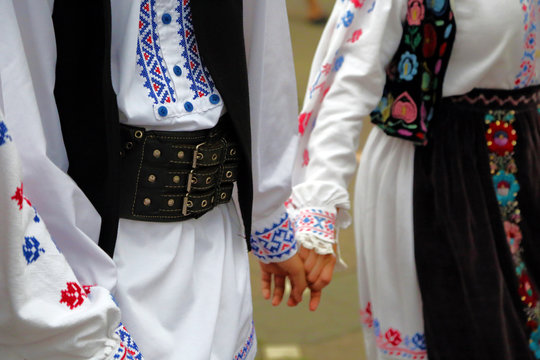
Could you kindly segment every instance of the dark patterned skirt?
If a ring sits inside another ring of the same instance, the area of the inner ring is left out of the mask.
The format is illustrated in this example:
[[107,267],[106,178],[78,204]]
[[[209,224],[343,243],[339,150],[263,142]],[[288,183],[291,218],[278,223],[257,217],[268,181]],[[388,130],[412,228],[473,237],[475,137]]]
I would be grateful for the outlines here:
[[540,331],[538,327],[540,308],[538,293],[540,280],[540,86],[510,91],[476,90],[464,96],[444,98],[430,126],[431,142],[425,147],[417,147],[415,154],[414,193],[414,223],[416,264],[423,306],[427,347],[429,360],[448,359],[540,359]]

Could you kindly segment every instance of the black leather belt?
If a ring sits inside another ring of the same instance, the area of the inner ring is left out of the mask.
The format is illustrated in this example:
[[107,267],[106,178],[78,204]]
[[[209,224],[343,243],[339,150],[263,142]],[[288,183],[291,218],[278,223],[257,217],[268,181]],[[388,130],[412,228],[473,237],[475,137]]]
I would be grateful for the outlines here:
[[214,129],[189,132],[147,131],[145,129],[123,125],[121,127],[123,149],[121,150],[122,160],[120,218],[158,222],[180,221],[201,216],[219,204],[228,202],[232,197],[233,185],[237,178],[240,155],[240,148],[229,130],[226,114]]

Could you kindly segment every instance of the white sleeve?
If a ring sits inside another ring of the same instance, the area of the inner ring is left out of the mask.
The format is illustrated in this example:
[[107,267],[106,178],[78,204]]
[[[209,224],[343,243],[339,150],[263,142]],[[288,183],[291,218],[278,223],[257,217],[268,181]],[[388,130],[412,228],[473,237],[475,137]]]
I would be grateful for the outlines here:
[[[97,245],[101,221],[97,212],[83,193],[66,173],[68,164],[53,92],[55,79],[56,51],[54,31],[51,17],[54,0],[0,0],[0,12],[2,19],[0,26],[1,37],[0,46],[0,105],[8,122],[20,156],[23,175],[25,179],[25,191],[32,199],[46,221],[51,234],[71,265],[78,279],[85,284],[98,284],[112,291],[116,283],[116,270],[113,262]],[[72,81],[84,81],[84,69],[81,69],[81,78]]]
[[251,241],[253,253],[263,261],[268,262],[285,260],[296,253],[296,243],[293,236],[292,225],[285,210],[284,203],[290,195],[291,187],[291,176],[294,159],[297,149],[298,136],[296,127],[297,107],[297,96],[291,45],[285,0],[244,0],[244,23],[250,95],[254,194],[253,221]]
[[321,39],[313,61],[303,107],[299,119],[300,145],[295,161],[292,200],[297,230],[309,232],[321,240],[334,241],[334,227],[346,227],[350,222],[347,211],[350,207],[348,184],[356,168],[356,152],[363,120],[376,106],[381,98],[385,81],[385,67],[390,61],[399,44],[402,33],[402,22],[407,10],[405,0],[337,0]]
[[72,360],[76,359],[111,360],[119,358],[142,360],[142,356],[125,328],[120,323],[120,312],[108,290],[98,286],[84,286],[80,284],[67,262],[50,237],[43,220],[24,193],[19,157],[11,133],[0,112],[0,208],[0,284],[0,358],[14,360]]

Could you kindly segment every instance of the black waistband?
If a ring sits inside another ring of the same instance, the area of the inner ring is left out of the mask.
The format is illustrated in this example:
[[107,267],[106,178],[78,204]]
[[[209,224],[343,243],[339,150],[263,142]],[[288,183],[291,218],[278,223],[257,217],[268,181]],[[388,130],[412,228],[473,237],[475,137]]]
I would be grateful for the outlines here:
[[512,109],[525,108],[538,105],[540,102],[540,86],[537,85],[524,88],[510,90],[490,89],[475,89],[464,95],[448,97],[443,98],[441,103],[446,104],[451,104],[472,105],[476,107],[491,109]]
[[123,125],[121,126],[122,150],[121,198],[120,205],[120,217],[137,220],[160,222],[180,221],[201,216],[219,204],[227,202],[231,199],[234,181],[237,177],[240,155],[240,149],[231,132],[228,115],[224,115],[220,120],[217,126],[211,129],[188,132],[157,131]]

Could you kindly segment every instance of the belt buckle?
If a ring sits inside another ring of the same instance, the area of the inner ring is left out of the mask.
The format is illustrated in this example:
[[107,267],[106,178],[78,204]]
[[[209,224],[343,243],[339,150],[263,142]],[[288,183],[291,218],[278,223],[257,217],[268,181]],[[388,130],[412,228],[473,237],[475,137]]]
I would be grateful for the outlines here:
[[201,147],[207,143],[203,142],[196,146],[193,154],[192,169],[189,174],[187,183],[186,188],[186,193],[183,200],[182,215],[187,216],[188,214],[188,210],[190,202],[189,198],[193,177],[194,171],[197,166],[197,161],[203,159],[203,154],[199,152]]

